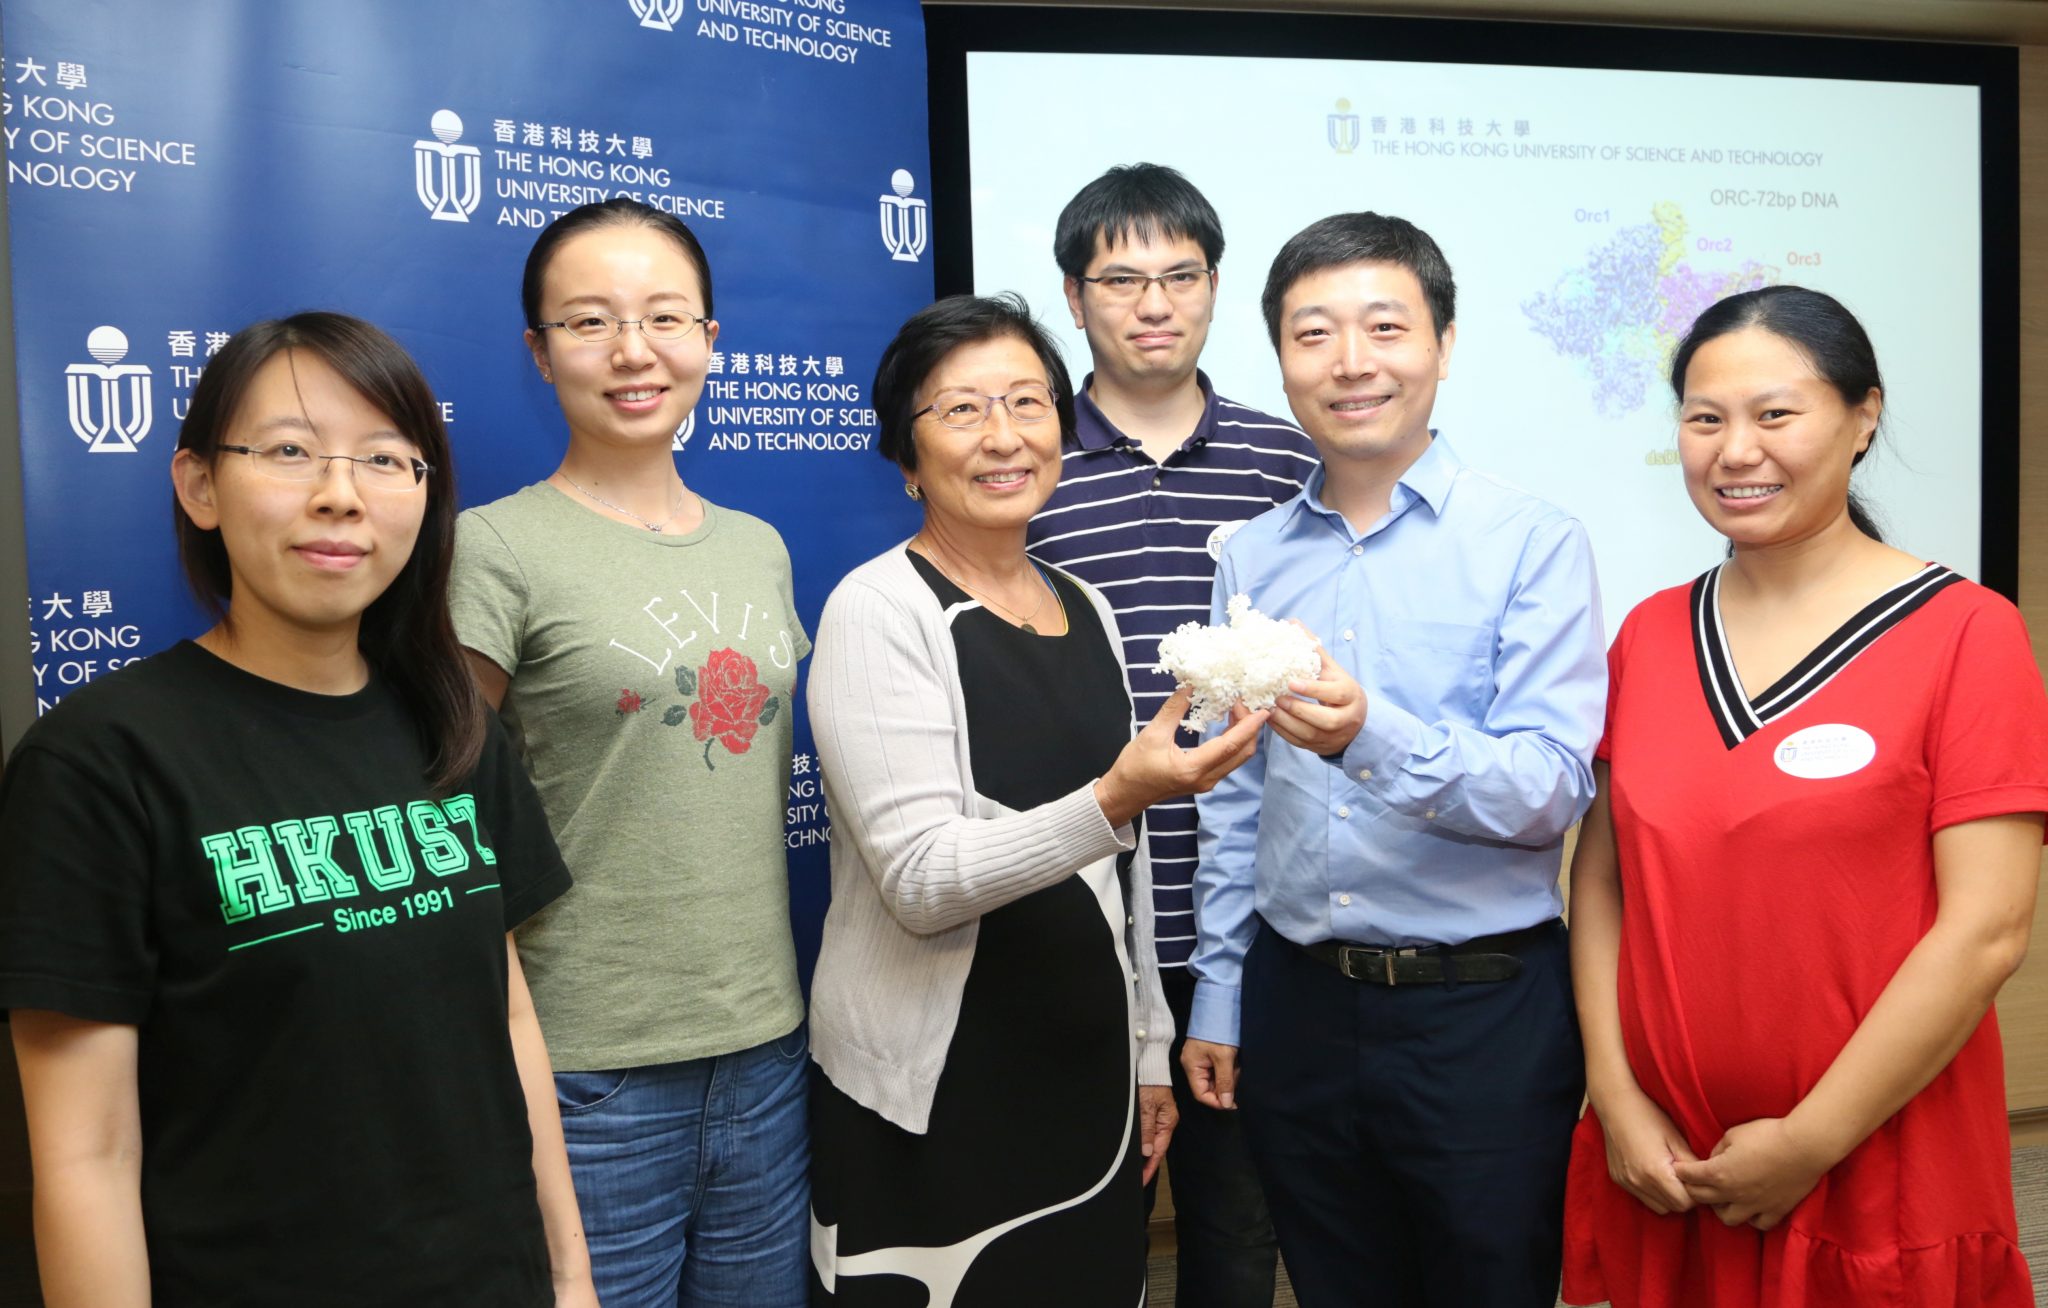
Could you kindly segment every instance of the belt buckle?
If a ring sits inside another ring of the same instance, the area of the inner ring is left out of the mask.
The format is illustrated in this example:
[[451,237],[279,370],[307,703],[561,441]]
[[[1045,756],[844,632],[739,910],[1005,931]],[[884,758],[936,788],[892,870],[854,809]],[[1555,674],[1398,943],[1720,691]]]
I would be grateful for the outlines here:
[[1339,970],[1344,977],[1356,981],[1369,979],[1368,974],[1354,970],[1353,958],[1372,959],[1379,951],[1340,943],[1338,955]]
[[[1390,987],[1396,986],[1395,960],[1398,955],[1416,955],[1419,951],[1413,948],[1384,948],[1341,945],[1339,951],[1339,970],[1348,980],[1376,980]],[[1366,959],[1364,970],[1354,970],[1354,959]]]

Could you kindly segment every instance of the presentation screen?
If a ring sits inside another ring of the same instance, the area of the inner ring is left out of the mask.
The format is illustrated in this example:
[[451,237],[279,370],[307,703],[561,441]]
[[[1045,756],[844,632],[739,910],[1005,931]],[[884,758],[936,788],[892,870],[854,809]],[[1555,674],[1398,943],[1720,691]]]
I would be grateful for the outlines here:
[[[1578,516],[1595,544],[1609,633],[1650,592],[1689,580],[1721,558],[1726,544],[1691,509],[1677,462],[1676,404],[1666,377],[1672,351],[1700,312],[1729,293],[1789,282],[1824,290],[1848,304],[1872,334],[1887,385],[1883,435],[1856,479],[1895,544],[2007,587],[2012,560],[1995,527],[2010,510],[1987,502],[1987,392],[2009,407],[2013,376],[1987,376],[1984,87],[1976,84],[1615,67],[1531,66],[1527,53],[1501,62],[977,48],[971,31],[958,38],[968,187],[936,216],[940,242],[964,235],[974,291],[1021,291],[1061,341],[1077,384],[1088,369],[1087,343],[1066,309],[1052,249],[1057,214],[1079,188],[1113,165],[1146,160],[1179,168],[1214,203],[1227,236],[1215,313],[1202,366],[1222,394],[1285,416],[1289,412],[1258,299],[1271,258],[1292,233],[1328,213],[1367,209],[1411,219],[1439,241],[1457,276],[1457,339],[1432,423],[1469,465],[1528,489]],[[1989,437],[1994,466],[2016,440],[2007,406]],[[1533,49],[1570,52],[1572,29],[1548,28]],[[1327,19],[1330,52],[1361,20]]]

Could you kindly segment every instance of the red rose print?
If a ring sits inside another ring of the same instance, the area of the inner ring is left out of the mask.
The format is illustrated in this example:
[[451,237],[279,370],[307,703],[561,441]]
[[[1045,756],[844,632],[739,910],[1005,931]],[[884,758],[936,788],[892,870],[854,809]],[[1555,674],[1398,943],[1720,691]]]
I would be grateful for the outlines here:
[[[712,652],[698,675],[698,699],[688,707],[695,738],[707,742],[715,738],[734,754],[748,752],[770,691],[759,683],[755,661],[729,648]],[[708,742],[705,761],[710,766]]]
[[621,716],[640,711],[643,706],[642,697],[630,689],[622,688],[614,711]]

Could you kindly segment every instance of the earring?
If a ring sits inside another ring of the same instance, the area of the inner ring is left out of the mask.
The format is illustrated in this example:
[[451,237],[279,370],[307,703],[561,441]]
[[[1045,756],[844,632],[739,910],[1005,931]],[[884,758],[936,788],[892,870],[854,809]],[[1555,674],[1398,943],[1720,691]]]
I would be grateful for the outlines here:
[[904,487],[906,495],[913,501],[922,501],[922,489],[914,483],[905,481]]

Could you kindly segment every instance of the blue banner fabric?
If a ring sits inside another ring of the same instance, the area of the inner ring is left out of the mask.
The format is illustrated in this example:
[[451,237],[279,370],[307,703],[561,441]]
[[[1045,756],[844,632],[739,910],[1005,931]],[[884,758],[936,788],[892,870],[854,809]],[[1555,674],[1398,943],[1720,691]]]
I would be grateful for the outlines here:
[[[539,227],[577,204],[628,194],[685,219],[711,257],[721,329],[704,398],[674,437],[685,480],[708,497],[774,522],[792,549],[799,611],[808,628],[840,575],[916,526],[895,472],[872,452],[877,431],[867,392],[880,351],[898,324],[932,297],[924,33],[916,0],[439,0],[220,0],[197,6],[134,0],[12,0],[0,18],[34,672],[40,710],[96,677],[204,628],[176,567],[168,468],[179,422],[210,354],[247,322],[313,307],[353,313],[387,328],[422,362],[449,419],[463,503],[484,503],[549,474],[561,456],[566,429],[521,340],[520,265]],[[800,951],[808,968],[825,899],[826,820],[806,723],[799,721],[787,826]]]

